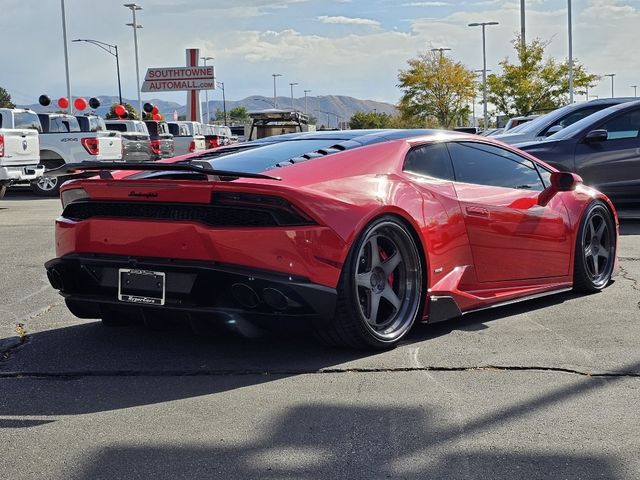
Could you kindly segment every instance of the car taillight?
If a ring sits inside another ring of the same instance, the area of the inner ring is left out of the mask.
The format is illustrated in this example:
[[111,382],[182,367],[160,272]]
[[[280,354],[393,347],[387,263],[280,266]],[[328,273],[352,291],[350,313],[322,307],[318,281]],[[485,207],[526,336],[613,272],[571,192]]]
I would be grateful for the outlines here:
[[5,146],[4,145],[4,136],[2,135],[0,135],[0,157],[4,157]]
[[98,155],[99,153],[99,143],[97,138],[82,138],[81,143],[87,152],[91,155]]
[[191,141],[189,145],[189,152],[191,153],[195,152],[196,148],[196,143],[195,141]]
[[161,147],[160,140],[151,140],[150,143],[151,150],[153,154],[159,155],[161,152]]
[[209,148],[215,148],[219,146],[219,144],[217,138],[213,138],[209,140]]

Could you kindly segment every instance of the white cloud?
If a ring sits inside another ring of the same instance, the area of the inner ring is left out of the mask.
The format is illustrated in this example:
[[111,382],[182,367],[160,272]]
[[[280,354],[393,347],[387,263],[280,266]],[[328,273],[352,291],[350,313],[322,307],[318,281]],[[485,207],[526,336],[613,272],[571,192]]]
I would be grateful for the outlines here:
[[426,1],[422,2],[417,2],[405,3],[400,6],[407,7],[437,7],[452,6],[452,4],[448,2],[434,1]]
[[362,18],[347,17],[343,16],[318,16],[317,19],[326,24],[358,25],[363,26],[380,26],[380,22],[374,20]]

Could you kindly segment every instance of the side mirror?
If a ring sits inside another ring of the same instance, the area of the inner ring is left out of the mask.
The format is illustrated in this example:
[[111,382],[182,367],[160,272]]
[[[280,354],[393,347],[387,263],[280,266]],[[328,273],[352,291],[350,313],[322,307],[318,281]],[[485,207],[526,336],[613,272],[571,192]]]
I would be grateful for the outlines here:
[[586,143],[593,143],[606,141],[608,138],[608,134],[607,130],[601,129],[596,129],[596,130],[589,131],[584,139]]
[[546,137],[550,136],[558,132],[564,128],[560,125],[554,125],[548,129],[545,134],[545,138]]
[[553,197],[559,192],[575,190],[578,184],[582,183],[582,179],[579,175],[569,172],[564,172],[560,171],[558,172],[552,172],[550,178],[550,186],[541,192],[538,198],[538,205],[546,206]]

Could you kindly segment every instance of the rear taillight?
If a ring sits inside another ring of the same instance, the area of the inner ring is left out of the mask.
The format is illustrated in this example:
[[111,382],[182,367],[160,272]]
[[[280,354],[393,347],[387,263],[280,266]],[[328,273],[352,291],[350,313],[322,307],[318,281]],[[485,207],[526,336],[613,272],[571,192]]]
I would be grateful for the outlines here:
[[196,151],[196,143],[195,141],[191,141],[189,145],[189,152],[192,153]]
[[5,146],[4,145],[4,136],[2,135],[0,135],[0,157],[4,157]]
[[161,147],[160,140],[151,140],[150,143],[151,150],[153,154],[159,155],[161,152]]
[[213,139],[209,139],[209,148],[215,148],[219,146],[218,139],[216,138],[211,138]]
[[87,152],[91,155],[98,155],[99,153],[99,143],[97,138],[82,138],[81,143]]

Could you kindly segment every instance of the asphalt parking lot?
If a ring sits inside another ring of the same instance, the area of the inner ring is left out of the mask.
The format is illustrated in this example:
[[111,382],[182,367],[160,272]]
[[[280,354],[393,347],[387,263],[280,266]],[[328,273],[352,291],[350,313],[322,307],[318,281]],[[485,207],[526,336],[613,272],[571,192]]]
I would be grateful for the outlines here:
[[400,347],[384,354],[327,349],[302,336],[248,339],[231,336],[197,336],[186,327],[164,333],[136,327],[105,329],[98,322],[75,320],[46,279],[43,263],[54,256],[53,221],[60,211],[59,200],[33,198],[25,192],[11,192],[0,204],[0,442],[3,452],[0,479],[214,478],[307,479],[317,478],[488,479],[640,479],[640,231],[640,221],[623,222],[619,248],[621,270],[610,287],[596,295],[562,294],[466,316],[463,320],[430,326],[418,326]]

